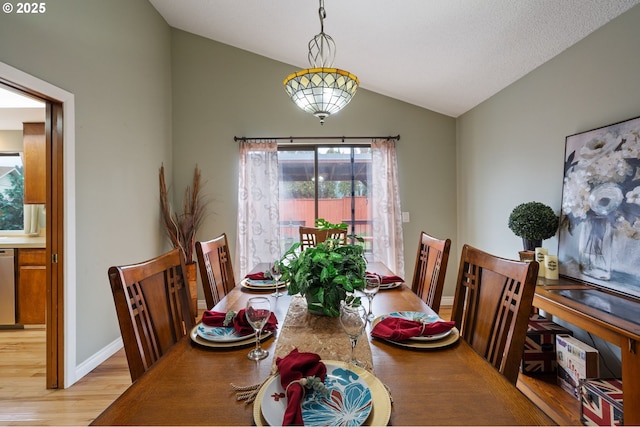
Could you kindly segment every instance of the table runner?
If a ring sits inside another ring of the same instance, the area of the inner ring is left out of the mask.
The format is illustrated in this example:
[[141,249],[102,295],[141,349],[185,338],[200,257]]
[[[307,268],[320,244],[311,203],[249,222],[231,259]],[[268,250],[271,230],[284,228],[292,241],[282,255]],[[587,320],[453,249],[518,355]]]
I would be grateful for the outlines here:
[[[291,298],[291,302],[284,321],[278,333],[278,340],[274,354],[272,367],[274,372],[276,367],[275,362],[278,357],[284,357],[292,350],[297,347],[300,352],[312,352],[318,354],[325,360],[350,361],[351,355],[351,347],[349,339],[340,324],[339,318],[310,314],[307,309],[306,299],[300,295],[296,295]],[[355,358],[364,364],[364,368],[373,373],[373,366],[371,349],[366,335],[367,331],[365,329],[355,348]]]

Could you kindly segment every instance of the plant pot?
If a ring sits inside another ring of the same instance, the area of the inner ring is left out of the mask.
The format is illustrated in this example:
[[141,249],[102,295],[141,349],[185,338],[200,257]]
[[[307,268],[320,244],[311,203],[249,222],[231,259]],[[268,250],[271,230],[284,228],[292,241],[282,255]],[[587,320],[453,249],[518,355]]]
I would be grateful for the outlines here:
[[540,239],[535,240],[523,238],[523,246],[525,251],[535,251],[536,246],[537,247],[541,247],[542,245],[542,240]]

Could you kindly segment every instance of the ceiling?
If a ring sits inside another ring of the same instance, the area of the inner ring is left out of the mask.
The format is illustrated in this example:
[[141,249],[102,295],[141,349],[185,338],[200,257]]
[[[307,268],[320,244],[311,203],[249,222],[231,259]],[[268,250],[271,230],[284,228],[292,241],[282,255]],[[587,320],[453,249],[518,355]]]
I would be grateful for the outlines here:
[[[334,67],[347,70],[359,77],[362,88],[456,118],[482,102],[640,2],[638,0],[325,0],[325,32],[334,38],[338,49]],[[149,0],[170,26],[292,65],[292,72],[307,67],[307,43],[320,29],[317,0]],[[44,121],[44,107],[24,106],[18,108],[1,100],[2,90],[0,86],[0,129],[22,129],[22,121]]]
[[[334,38],[338,49],[334,67],[347,70],[359,77],[362,88],[456,118],[479,104],[640,2],[634,0],[325,0],[324,32]],[[320,30],[317,0],[149,0],[170,26],[292,65],[291,73],[307,66],[307,44]]]

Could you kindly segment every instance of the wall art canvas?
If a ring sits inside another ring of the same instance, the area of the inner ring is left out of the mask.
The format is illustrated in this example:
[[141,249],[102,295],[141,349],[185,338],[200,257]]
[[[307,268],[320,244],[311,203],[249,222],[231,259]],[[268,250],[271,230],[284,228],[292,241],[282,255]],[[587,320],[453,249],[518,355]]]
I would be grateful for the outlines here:
[[640,117],[566,137],[563,189],[558,253],[560,275],[590,283],[608,290],[640,298]]

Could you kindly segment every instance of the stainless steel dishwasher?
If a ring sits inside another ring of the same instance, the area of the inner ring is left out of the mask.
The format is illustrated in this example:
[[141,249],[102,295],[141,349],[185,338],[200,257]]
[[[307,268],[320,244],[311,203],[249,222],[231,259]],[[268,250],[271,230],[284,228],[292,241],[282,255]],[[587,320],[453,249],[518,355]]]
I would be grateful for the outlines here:
[[14,261],[14,249],[0,249],[0,325],[13,325],[16,323],[15,307],[15,284]]

